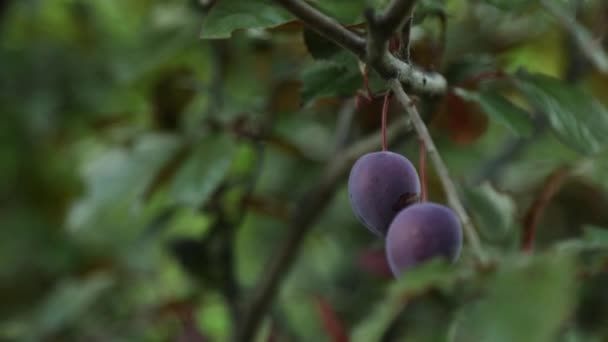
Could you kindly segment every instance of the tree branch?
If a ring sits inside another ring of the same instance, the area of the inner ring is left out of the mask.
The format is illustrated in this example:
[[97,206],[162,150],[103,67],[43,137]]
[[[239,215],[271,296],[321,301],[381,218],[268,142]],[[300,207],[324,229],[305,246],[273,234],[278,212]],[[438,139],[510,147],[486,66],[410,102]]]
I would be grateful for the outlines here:
[[344,48],[352,52],[386,79],[397,78],[411,90],[431,94],[441,94],[446,91],[447,83],[443,76],[434,72],[428,72],[396,57],[388,49],[388,37],[408,18],[407,14],[411,9],[415,1],[409,0],[394,0],[382,16],[376,17],[372,11],[367,11],[366,16],[370,25],[368,29],[368,36],[366,40],[344,27],[332,18],[322,13],[302,0],[275,0],[314,31]]
[[365,57],[365,42],[363,38],[343,26],[337,21],[321,12],[304,1],[298,0],[275,0],[310,28],[319,34],[333,41],[340,46],[352,52],[362,59]]
[[411,18],[412,11],[416,1],[414,0],[393,0],[387,7],[383,14],[376,17],[375,20],[375,29],[384,36],[387,40],[392,36],[394,32],[401,28],[403,24]]
[[485,264],[486,260],[479,238],[467,213],[459,198],[457,190],[441,157],[438,152],[432,139],[414,104],[405,92],[401,84],[398,80],[394,79],[389,82],[392,89],[397,98],[402,105],[412,121],[413,126],[424,143],[426,147],[428,155],[433,163],[439,178],[443,185],[449,204],[455,211],[462,222],[464,233],[476,257],[481,264]]
[[[321,216],[325,207],[331,200],[341,181],[346,175],[356,160],[363,154],[376,150],[381,142],[381,134],[377,133],[351,146],[330,162],[323,177],[313,189],[298,201],[290,219],[290,226],[286,237],[276,253],[270,260],[266,268],[268,272],[262,276],[253,294],[252,299],[244,314],[242,323],[236,337],[236,341],[249,341],[254,338],[258,327],[279,289],[279,284],[287,274],[289,269],[294,261],[305,236],[312,227],[314,222]],[[387,138],[390,142],[410,127],[409,119],[404,118],[393,123],[391,128],[387,132]]]
[[[383,15],[376,16],[372,9],[366,10],[365,15],[368,25],[368,34],[366,48],[366,63],[373,67],[382,77],[389,79],[395,78],[410,89],[415,91],[419,91],[431,94],[439,94],[444,93],[447,87],[447,83],[444,77],[438,73],[428,72],[424,70],[398,58],[389,51],[388,44],[392,34],[406,22],[411,16],[415,1],[407,0],[394,0]],[[394,10],[399,12],[396,13],[390,12]],[[409,36],[407,39],[409,46]]]

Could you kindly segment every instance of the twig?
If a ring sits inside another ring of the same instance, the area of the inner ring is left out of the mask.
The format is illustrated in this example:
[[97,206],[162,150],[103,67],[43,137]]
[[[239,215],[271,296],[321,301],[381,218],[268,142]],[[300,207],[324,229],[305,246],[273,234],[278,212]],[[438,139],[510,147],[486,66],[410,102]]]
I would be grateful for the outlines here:
[[571,173],[571,168],[565,165],[558,168],[548,176],[538,195],[530,206],[524,217],[521,247],[522,251],[528,252],[532,252],[534,244],[535,236],[538,224],[547,206],[564,183],[564,182]]
[[448,170],[439,154],[429,133],[417,110],[412,101],[405,92],[401,84],[398,80],[394,79],[389,82],[393,91],[411,119],[413,125],[419,136],[423,141],[426,147],[428,155],[433,163],[439,178],[443,185],[449,204],[455,211],[462,222],[464,233],[476,257],[481,264],[485,264],[486,260],[485,254],[482,248],[479,238],[467,213],[459,198],[457,190],[449,174]]
[[447,88],[447,83],[444,77],[438,73],[428,72],[396,57],[388,49],[388,40],[390,36],[407,18],[407,14],[413,5],[414,1],[408,0],[395,0],[388,6],[388,10],[381,16],[375,17],[372,11],[367,11],[367,18],[371,19],[367,41],[341,25],[337,21],[322,13],[302,0],[274,0],[289,11],[306,25],[321,35],[353,53],[385,78],[396,78],[413,90],[430,94],[443,94]]
[[411,29],[413,22],[413,8],[409,14],[409,17],[403,26],[400,32],[399,39],[399,46],[398,57],[403,60],[409,63],[411,62],[410,53],[410,46],[411,44],[410,39],[411,33]]
[[416,0],[393,0],[387,7],[383,14],[377,17],[375,21],[376,23],[376,28],[381,30],[384,33],[386,40],[407,21],[411,18],[412,11],[415,4]]
[[[331,200],[340,182],[348,172],[355,160],[363,154],[376,150],[381,141],[381,134],[377,133],[372,136],[353,145],[330,162],[324,176],[311,191],[301,198],[297,203],[290,219],[290,226],[286,237],[276,253],[270,260],[266,268],[267,272],[261,277],[253,293],[251,301],[242,317],[242,323],[236,337],[236,341],[249,341],[254,338],[259,325],[277,293],[280,283],[287,274],[289,269],[294,261],[304,238],[315,222],[321,215],[325,207]],[[394,122],[387,132],[387,140],[392,141],[401,133],[410,127],[408,118],[404,118]]]
[[555,1],[545,0],[540,0],[540,2],[544,8],[554,16],[558,21],[569,33],[575,40],[581,51],[591,63],[595,66],[597,70],[604,74],[608,73],[608,56],[603,50],[600,42],[595,40],[585,31],[578,27],[576,21],[565,12],[559,5],[555,4]]

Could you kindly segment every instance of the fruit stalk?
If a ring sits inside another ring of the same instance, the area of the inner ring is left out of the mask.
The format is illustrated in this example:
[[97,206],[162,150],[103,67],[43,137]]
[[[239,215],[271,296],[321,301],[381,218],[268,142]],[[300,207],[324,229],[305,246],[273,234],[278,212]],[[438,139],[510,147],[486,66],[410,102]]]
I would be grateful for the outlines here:
[[428,154],[434,165],[436,171],[445,191],[449,205],[454,209],[462,223],[464,233],[471,248],[475,256],[481,264],[485,264],[486,258],[480,240],[471,220],[459,198],[456,187],[449,174],[449,172],[437,150],[430,135],[413,102],[405,92],[400,82],[396,79],[389,80],[389,82],[394,93],[410,118],[414,127],[418,134],[420,139],[424,142]]
[[390,90],[385,93],[383,104],[382,111],[381,132],[382,136],[382,149],[383,151],[387,151],[386,131],[387,123],[387,119],[389,104],[390,94]]

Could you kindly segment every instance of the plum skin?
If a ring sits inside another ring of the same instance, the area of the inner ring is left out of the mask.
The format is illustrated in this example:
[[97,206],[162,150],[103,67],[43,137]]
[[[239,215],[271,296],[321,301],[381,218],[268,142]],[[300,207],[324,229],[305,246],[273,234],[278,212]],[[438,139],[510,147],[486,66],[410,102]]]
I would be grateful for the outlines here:
[[351,170],[348,181],[348,188],[351,205],[356,216],[368,229],[380,236],[385,236],[389,226],[395,216],[405,207],[419,201],[420,195],[420,181],[416,169],[408,159],[401,155],[390,151],[382,151],[365,154],[357,160]]
[[395,218],[389,228],[386,238],[386,250],[388,262],[393,274],[397,277],[405,271],[424,262],[436,257],[442,257],[453,263],[459,256],[462,245],[462,231],[460,222],[454,212],[449,208],[439,204],[426,202],[413,205],[401,211]]

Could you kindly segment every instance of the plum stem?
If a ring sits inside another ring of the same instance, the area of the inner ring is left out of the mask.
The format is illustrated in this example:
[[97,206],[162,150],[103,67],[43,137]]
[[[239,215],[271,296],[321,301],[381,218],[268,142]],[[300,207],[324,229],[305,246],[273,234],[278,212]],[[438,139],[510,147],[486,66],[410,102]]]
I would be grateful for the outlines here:
[[433,163],[438,176],[444,188],[447,198],[449,204],[454,210],[462,222],[463,230],[469,244],[473,252],[480,264],[486,264],[486,257],[482,247],[481,242],[472,222],[459,198],[457,189],[442,158],[441,157],[431,137],[425,124],[419,114],[414,103],[411,99],[405,92],[401,83],[398,79],[392,79],[389,82],[394,93],[411,120],[414,127],[418,134],[420,139],[424,142],[430,158]]
[[426,202],[427,200],[427,191],[426,168],[426,146],[424,142],[424,140],[419,138],[419,144],[420,148],[419,152],[420,164],[419,166],[420,170],[421,188],[422,198],[422,202]]
[[367,99],[370,101],[372,101],[374,97],[371,89],[369,83],[369,70],[367,65],[364,65],[362,75],[363,80],[365,89],[367,93]]
[[386,129],[387,127],[387,118],[389,106],[390,93],[389,89],[385,94],[383,103],[382,112],[382,119],[381,126],[382,134],[381,132],[382,138],[382,149],[383,151],[387,151]]

